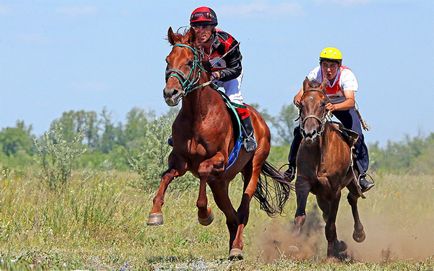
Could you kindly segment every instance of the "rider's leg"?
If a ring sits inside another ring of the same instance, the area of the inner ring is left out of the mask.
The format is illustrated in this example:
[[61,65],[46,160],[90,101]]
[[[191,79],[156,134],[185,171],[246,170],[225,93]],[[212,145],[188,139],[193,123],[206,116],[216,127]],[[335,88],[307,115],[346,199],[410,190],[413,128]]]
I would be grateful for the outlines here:
[[244,141],[244,146],[247,152],[255,150],[257,146],[256,140],[255,140],[254,136],[252,123],[250,117],[250,112],[245,106],[243,102],[243,98],[240,89],[243,75],[241,72],[241,75],[234,79],[226,81],[215,81],[214,83],[218,86],[224,88],[226,94],[234,105],[238,114],[240,117],[243,128],[243,133],[245,138]]
[[333,114],[340,120],[344,127],[352,130],[356,132],[359,136],[359,137],[355,145],[354,144],[355,152],[356,164],[360,174],[359,178],[359,182],[363,192],[365,192],[372,188],[374,184],[366,178],[366,173],[368,169],[369,165],[369,156],[367,147],[364,141],[364,136],[362,132],[361,123],[359,117],[354,109],[350,109],[345,111],[334,111]]
[[247,152],[250,152],[255,150],[257,146],[256,139],[255,141],[253,127],[251,121],[250,115],[250,111],[244,106],[241,107],[241,105],[236,105],[236,110],[240,118],[242,126],[243,126],[244,142],[244,146]]
[[286,178],[288,178],[290,181],[294,179],[295,175],[296,167],[296,159],[299,146],[302,140],[302,136],[298,125],[293,131],[294,137],[291,145],[290,150],[288,157],[289,166],[288,170],[286,170],[284,174]]

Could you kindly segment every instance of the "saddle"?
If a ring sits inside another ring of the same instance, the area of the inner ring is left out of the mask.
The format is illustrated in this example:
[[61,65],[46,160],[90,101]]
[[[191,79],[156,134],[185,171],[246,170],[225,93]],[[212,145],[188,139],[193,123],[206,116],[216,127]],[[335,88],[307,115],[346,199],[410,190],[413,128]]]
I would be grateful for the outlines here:
[[333,128],[338,131],[347,144],[351,147],[353,147],[357,141],[359,137],[359,135],[354,131],[350,129],[344,127],[342,123],[333,121],[330,122],[330,123]]
[[352,150],[352,164],[350,168],[354,169],[353,170],[353,176],[354,175],[353,181],[357,189],[358,194],[363,198],[365,198],[365,197],[362,192],[361,185],[360,187],[359,181],[360,175],[356,176],[356,174],[354,170],[356,170],[356,172],[360,172],[359,167],[360,169],[360,166],[357,161],[356,154],[353,147],[357,141],[359,137],[359,135],[354,131],[350,129],[344,127],[342,123],[334,121],[330,122],[332,127],[337,131],[338,131],[344,140],[349,146]]

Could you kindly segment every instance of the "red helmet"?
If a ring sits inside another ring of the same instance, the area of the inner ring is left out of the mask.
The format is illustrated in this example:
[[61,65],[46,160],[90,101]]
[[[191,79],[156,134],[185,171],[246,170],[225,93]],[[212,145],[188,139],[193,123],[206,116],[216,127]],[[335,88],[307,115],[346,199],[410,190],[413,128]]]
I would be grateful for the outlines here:
[[192,13],[190,17],[190,25],[193,26],[197,26],[201,25],[202,26],[211,25],[216,26],[218,23],[216,14],[211,8],[203,6],[204,7],[199,7],[195,9]]

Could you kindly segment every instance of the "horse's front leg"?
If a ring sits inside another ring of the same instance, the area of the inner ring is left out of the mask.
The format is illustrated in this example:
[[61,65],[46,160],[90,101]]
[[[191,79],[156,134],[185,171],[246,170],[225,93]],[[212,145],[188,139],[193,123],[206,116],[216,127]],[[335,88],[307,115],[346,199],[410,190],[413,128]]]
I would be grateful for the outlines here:
[[200,179],[199,194],[196,205],[198,209],[198,219],[199,223],[205,226],[210,225],[214,218],[214,216],[210,207],[208,207],[208,202],[206,194],[206,188],[207,182],[212,172],[216,172],[223,171],[224,167],[224,156],[222,153],[218,152],[215,156],[202,162],[199,166],[198,171]]
[[335,257],[341,259],[347,257],[345,252],[347,248],[345,242],[337,240],[336,226],[335,222],[336,222],[337,213],[341,195],[340,191],[336,193],[335,198],[331,200],[330,206],[330,210],[328,218],[326,223],[325,230],[325,234],[328,242],[327,253],[327,257]]
[[208,207],[208,204],[206,192],[207,177],[201,177],[200,182],[198,199],[196,205],[198,209],[198,220],[200,224],[206,226],[210,225],[213,221],[214,220],[214,216],[210,207]]
[[350,192],[347,197],[348,201],[351,206],[354,221],[354,225],[353,238],[356,242],[360,242],[359,243],[364,241],[366,237],[363,226],[360,220],[357,203],[359,198],[358,194],[354,194]]
[[297,202],[297,206],[294,223],[295,225],[294,230],[294,234],[296,235],[300,235],[301,231],[301,229],[305,221],[306,217],[306,207],[308,195],[311,189],[311,185],[308,180],[303,177],[299,176],[297,176],[295,187]]
[[158,190],[153,200],[153,205],[150,213],[148,218],[147,225],[156,226],[163,224],[163,216],[161,210],[162,206],[164,203],[164,196],[168,186],[174,178],[181,176],[185,174],[187,169],[187,164],[185,160],[176,155],[172,152],[169,157],[169,169],[164,172],[162,176]]

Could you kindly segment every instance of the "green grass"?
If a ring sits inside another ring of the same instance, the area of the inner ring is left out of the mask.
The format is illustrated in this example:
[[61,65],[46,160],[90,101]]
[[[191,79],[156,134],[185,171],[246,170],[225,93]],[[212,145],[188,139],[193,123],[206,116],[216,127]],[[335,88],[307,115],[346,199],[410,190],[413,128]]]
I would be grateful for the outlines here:
[[[198,224],[196,214],[197,187],[192,187],[186,192],[175,191],[169,188],[163,209],[165,224],[159,227],[147,227],[146,221],[154,193],[142,190],[137,175],[130,173],[112,172],[88,174],[75,172],[71,182],[61,191],[52,191],[37,177],[30,174],[10,175],[0,181],[0,268],[5,269],[42,269],[76,269],[173,270],[313,270],[433,270],[434,264],[434,206],[432,198],[434,187],[434,176],[398,176],[392,175],[376,176],[377,184],[366,200],[360,200],[360,213],[367,235],[366,241],[360,245],[352,241],[352,220],[350,208],[344,197],[339,210],[337,226],[338,236],[346,241],[352,253],[354,260],[342,263],[325,260],[326,241],[322,230],[311,234],[309,238],[303,241],[311,250],[302,257],[295,257],[287,250],[292,243],[290,230],[295,209],[294,193],[288,203],[283,217],[269,218],[253,201],[249,223],[245,230],[245,261],[228,262],[228,236],[224,216],[217,208],[209,193],[209,202],[215,213],[215,222],[206,228]],[[241,183],[236,179],[231,188],[231,196],[236,204],[240,203]],[[314,197],[309,197],[310,222],[318,217],[314,203]]]

